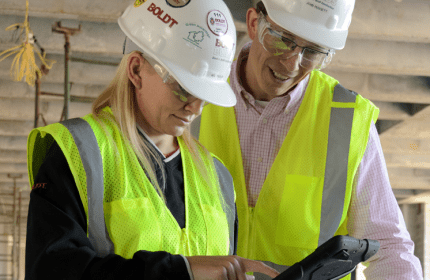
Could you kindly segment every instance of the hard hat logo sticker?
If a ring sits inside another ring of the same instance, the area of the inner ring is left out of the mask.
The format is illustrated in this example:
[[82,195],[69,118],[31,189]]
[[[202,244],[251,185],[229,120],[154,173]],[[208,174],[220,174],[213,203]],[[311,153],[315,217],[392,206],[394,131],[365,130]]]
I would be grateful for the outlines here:
[[[187,36],[182,38],[186,41],[190,43],[194,46],[200,48],[198,49],[202,49],[201,43],[205,41],[203,40],[207,37],[210,38],[209,34],[205,29],[198,25],[194,23],[186,23],[185,25],[193,28],[192,29],[192,30],[188,32]],[[199,30],[195,30],[196,28],[201,29]]]
[[234,55],[234,52],[233,52],[235,45],[231,37],[227,36],[226,36],[221,37],[216,39],[214,51],[212,59],[222,61],[227,63],[231,63],[233,59]]
[[185,6],[191,1],[189,0],[166,0],[166,3],[171,6],[175,8],[180,8]]
[[202,42],[204,38],[204,33],[201,31],[193,31],[189,32],[189,34],[188,38],[190,41],[197,42]]
[[188,35],[187,40],[200,48],[199,43],[203,41],[204,37],[204,33],[201,31],[190,31]]
[[168,24],[170,23],[169,27],[172,28],[173,24],[174,25],[179,23],[168,14],[166,12],[162,18],[164,11],[159,7],[157,7],[154,3],[150,3],[152,4],[148,7],[148,11],[152,12],[155,16],[166,24]]
[[134,7],[139,7],[140,6],[148,0],[136,0],[134,3]]
[[227,33],[228,27],[227,19],[226,18],[221,12],[217,10],[213,10],[208,13],[207,18],[207,24],[211,32],[217,36],[223,35]]

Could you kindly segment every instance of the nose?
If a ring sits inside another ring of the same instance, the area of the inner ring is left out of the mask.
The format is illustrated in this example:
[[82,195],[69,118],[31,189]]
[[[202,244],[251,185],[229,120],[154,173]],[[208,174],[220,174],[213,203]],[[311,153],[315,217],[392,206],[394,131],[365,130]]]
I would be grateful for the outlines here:
[[205,101],[201,100],[202,99],[195,98],[194,100],[190,102],[185,105],[185,110],[192,112],[193,114],[197,116],[201,114]]
[[295,71],[299,70],[299,66],[301,61],[301,56],[302,48],[298,46],[298,48],[297,46],[293,52],[290,52],[285,55],[286,56],[281,57],[280,62],[286,67],[288,71]]

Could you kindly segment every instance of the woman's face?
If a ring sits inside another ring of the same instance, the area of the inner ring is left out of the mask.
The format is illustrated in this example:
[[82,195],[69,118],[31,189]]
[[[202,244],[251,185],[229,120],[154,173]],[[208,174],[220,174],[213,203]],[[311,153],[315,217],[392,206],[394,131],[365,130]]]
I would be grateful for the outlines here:
[[129,64],[134,65],[131,69],[135,69],[133,72],[134,77],[132,81],[135,86],[137,112],[138,112],[137,120],[139,125],[144,129],[148,136],[156,136],[169,135],[177,137],[182,135],[187,126],[199,115],[201,114],[204,103],[204,101],[191,96],[187,102],[181,101],[179,97],[172,92],[181,92],[179,85],[176,81],[173,83],[163,83],[162,79],[148,62],[143,57],[138,54],[132,54],[129,59]]

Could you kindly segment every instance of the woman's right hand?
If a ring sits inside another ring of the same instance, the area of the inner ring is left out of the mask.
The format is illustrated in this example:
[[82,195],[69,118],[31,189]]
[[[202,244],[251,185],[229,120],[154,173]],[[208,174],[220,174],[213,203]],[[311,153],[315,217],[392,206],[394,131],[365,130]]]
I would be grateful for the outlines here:
[[197,256],[187,257],[189,263],[193,274],[194,280],[251,280],[255,279],[254,276],[248,275],[245,272],[259,272],[267,275],[273,278],[279,275],[279,272],[259,261],[252,260],[233,255],[228,256]]

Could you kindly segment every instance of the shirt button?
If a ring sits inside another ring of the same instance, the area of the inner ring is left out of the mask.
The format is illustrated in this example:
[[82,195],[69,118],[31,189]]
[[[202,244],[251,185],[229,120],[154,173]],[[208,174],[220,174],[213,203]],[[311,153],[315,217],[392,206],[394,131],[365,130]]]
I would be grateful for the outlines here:
[[265,124],[267,123],[267,119],[265,117],[263,120],[264,125]]
[[262,160],[262,157],[260,157],[256,160],[259,162],[262,162],[263,158]]
[[244,98],[249,99],[249,96],[247,95],[244,96],[246,97]]

